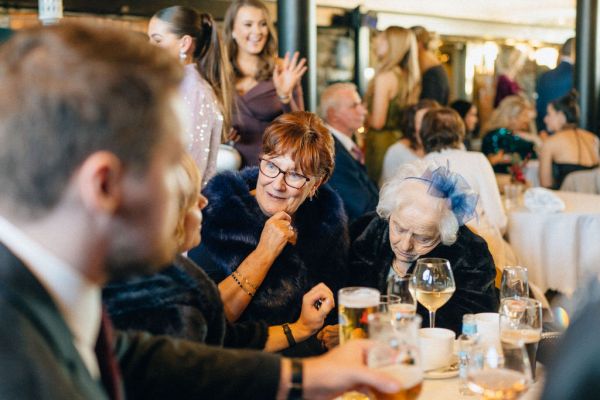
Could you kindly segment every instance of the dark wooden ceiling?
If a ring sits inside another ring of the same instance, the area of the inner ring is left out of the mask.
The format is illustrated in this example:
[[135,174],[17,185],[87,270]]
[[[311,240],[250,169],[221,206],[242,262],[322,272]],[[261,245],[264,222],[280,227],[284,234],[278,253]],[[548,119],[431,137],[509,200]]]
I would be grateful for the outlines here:
[[[209,12],[217,19],[222,19],[231,1],[227,0],[151,0],[63,0],[63,4],[65,12],[75,12],[99,14],[131,15],[138,16],[151,16],[158,10],[162,8],[174,5],[183,5],[192,6],[205,12]],[[0,0],[0,7],[13,8],[37,9],[38,5],[37,0],[20,0],[4,1]]]

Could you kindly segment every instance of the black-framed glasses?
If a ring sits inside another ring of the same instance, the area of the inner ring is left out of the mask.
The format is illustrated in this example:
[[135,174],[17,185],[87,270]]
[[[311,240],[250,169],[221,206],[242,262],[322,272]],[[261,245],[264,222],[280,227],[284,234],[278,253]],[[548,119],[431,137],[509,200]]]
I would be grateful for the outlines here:
[[284,182],[289,186],[296,189],[301,189],[306,183],[310,181],[310,178],[296,172],[292,171],[284,171],[271,161],[266,159],[260,158],[260,162],[259,167],[261,173],[266,176],[270,178],[276,178],[279,174],[283,174],[284,178]]

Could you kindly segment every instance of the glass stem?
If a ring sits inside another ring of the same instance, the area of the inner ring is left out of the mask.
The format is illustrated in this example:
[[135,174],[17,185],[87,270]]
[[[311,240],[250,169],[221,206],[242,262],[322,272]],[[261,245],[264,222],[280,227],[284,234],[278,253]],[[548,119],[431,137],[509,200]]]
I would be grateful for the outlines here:
[[434,328],[435,326],[435,311],[433,311],[429,310],[429,322],[430,328]]

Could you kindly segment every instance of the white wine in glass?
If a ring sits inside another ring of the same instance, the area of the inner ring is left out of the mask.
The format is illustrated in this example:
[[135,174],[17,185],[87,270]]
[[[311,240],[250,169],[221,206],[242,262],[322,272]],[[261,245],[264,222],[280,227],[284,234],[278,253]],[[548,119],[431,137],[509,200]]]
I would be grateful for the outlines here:
[[455,292],[455,283],[452,271],[448,260],[439,258],[426,258],[417,260],[416,267],[413,276],[414,285],[416,292],[417,301],[429,310],[430,328],[435,327],[435,312],[441,307],[446,304]]

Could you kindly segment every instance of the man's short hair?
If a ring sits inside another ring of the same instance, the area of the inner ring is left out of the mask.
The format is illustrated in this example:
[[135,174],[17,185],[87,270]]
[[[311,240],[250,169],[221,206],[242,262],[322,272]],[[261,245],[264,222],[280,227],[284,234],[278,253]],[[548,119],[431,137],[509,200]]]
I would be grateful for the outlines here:
[[570,38],[565,41],[565,42],[561,47],[560,51],[560,55],[564,56],[573,57],[574,53],[574,48],[575,42],[574,38]]
[[29,217],[38,216],[50,210],[59,203],[73,173],[84,160],[95,152],[103,150],[112,152],[127,166],[136,171],[144,170],[157,142],[164,138],[164,132],[172,132],[179,128],[170,104],[182,77],[181,68],[170,54],[144,41],[139,35],[122,30],[71,23],[19,32],[0,49],[0,127],[0,186],[3,192],[1,205]]
[[340,83],[335,83],[325,88],[321,95],[320,100],[319,114],[324,121],[327,121],[327,114],[330,108],[334,108],[338,106],[340,98],[337,95],[340,91],[345,90],[352,90],[357,91],[357,88],[355,84],[347,82],[338,82]]

